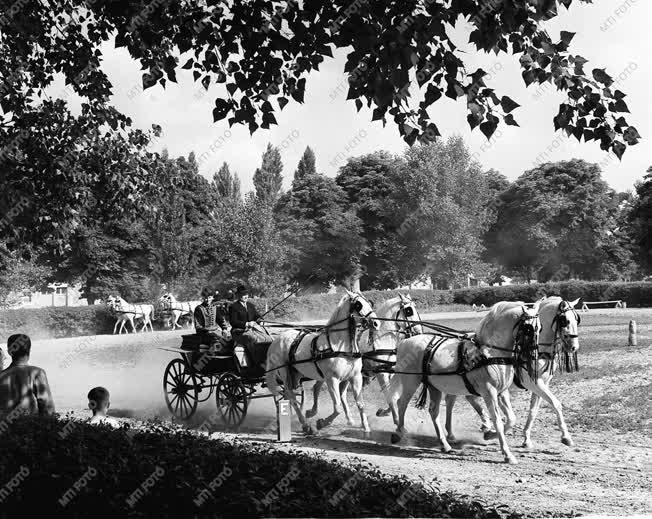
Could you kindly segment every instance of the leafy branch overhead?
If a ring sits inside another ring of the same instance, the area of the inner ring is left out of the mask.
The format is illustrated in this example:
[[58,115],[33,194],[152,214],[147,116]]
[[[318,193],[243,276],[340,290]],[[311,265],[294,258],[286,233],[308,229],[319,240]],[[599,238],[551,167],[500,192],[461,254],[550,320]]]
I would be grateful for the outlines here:
[[[469,40],[480,51],[518,55],[525,84],[550,82],[569,96],[554,119],[555,128],[584,141],[598,140],[601,148],[621,157],[627,146],[636,144],[640,138],[636,129],[629,125],[622,114],[628,111],[622,91],[612,89],[612,78],[603,69],[583,70],[587,60],[569,51],[573,33],[562,31],[558,42],[553,41],[540,24],[556,16],[559,3],[568,8],[574,0],[498,0],[490,2],[465,0],[403,0],[399,2],[372,2],[365,0],[283,1],[129,2],[122,0],[92,0],[82,6],[69,0],[36,0],[34,9],[24,9],[14,15],[2,45],[8,45],[27,66],[32,92],[50,83],[54,72],[63,72],[78,93],[101,105],[108,102],[111,85],[99,68],[101,42],[115,37],[116,46],[123,47],[142,64],[144,88],[176,80],[178,69],[187,69],[205,89],[216,83],[224,86],[223,94],[215,100],[214,121],[227,119],[230,124],[247,124],[251,132],[277,123],[274,113],[293,101],[303,103],[307,76],[337,49],[349,49],[344,71],[349,73],[349,97],[360,111],[363,104],[373,108],[373,120],[392,118],[405,142],[431,141],[440,134],[428,110],[441,98],[466,99],[469,125],[491,138],[499,123],[518,126],[513,112],[519,105],[507,96],[501,96],[483,81],[484,70],[466,71],[463,57],[446,33],[462,17],[474,26]],[[410,101],[410,86],[418,84],[424,97],[415,107]],[[3,111],[10,111],[22,101],[20,95],[2,103]]]

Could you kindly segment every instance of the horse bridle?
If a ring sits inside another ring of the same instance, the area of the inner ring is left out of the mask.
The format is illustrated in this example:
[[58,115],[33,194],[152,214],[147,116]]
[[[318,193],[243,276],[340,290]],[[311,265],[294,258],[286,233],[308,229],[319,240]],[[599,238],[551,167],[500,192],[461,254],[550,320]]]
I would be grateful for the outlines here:
[[576,320],[577,326],[579,326],[581,322],[581,318],[573,306],[566,300],[562,300],[558,307],[556,315],[552,322],[551,327],[554,331],[554,336],[553,343],[549,345],[553,346],[558,342],[558,338],[565,345],[567,345],[567,339],[574,339],[578,338],[578,334],[564,334],[563,331],[570,323],[570,322],[566,314],[571,310]]
[[[398,331],[405,334],[407,338],[417,335],[417,333],[414,333],[412,329],[421,323],[421,319],[420,315],[414,306],[413,300],[408,301],[402,300],[401,305],[397,311],[395,317],[395,322],[399,322],[399,317],[402,311],[405,319],[403,320],[410,323],[403,329]],[[418,318],[418,321],[412,321],[408,319],[414,315],[415,311]]]

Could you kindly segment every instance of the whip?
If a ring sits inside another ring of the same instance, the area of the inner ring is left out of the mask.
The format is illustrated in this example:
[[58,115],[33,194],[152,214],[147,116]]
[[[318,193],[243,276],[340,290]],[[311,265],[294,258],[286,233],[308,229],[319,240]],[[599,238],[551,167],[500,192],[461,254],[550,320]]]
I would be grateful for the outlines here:
[[[295,290],[291,292],[284,298],[263,314],[262,313],[261,319],[266,315],[272,311],[279,306],[289,298],[292,296],[297,294],[303,287],[300,284]],[[312,273],[306,280],[304,283],[306,283],[315,276]]]

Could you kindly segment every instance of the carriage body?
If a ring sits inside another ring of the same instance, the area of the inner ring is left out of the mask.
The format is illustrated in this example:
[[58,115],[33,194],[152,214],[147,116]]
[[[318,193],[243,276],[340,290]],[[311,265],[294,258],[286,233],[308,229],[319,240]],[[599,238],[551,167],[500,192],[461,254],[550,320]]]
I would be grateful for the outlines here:
[[198,403],[208,401],[214,392],[218,414],[227,429],[237,429],[246,417],[249,401],[253,399],[271,397],[269,393],[259,394],[259,390],[265,387],[264,379],[265,369],[255,364],[247,353],[234,344],[233,339],[226,339],[214,334],[207,340],[207,336],[202,334],[182,335],[181,347],[175,350],[181,358],[172,359],[166,368],[163,379],[164,394],[168,409],[177,419],[188,420],[196,413]]

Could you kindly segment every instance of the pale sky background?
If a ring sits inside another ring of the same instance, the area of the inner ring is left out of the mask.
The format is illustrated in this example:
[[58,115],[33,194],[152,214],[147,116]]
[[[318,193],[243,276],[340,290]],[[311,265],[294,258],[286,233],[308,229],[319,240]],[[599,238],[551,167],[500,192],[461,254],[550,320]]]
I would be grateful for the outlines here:
[[[652,9],[650,0],[598,0],[592,6],[575,2],[570,10],[560,7],[560,16],[544,25],[555,42],[561,29],[576,32],[570,51],[589,60],[584,69],[589,73],[594,68],[606,68],[626,97],[631,114],[624,114],[643,137],[639,144],[626,150],[622,162],[602,151],[596,141],[581,144],[554,129],[552,120],[564,96],[551,85],[524,87],[517,56],[478,54],[468,43],[469,28],[463,22],[453,31],[457,44],[469,53],[468,72],[480,66],[493,76],[486,83],[501,95],[508,95],[522,106],[513,112],[521,128],[501,124],[490,144],[477,127],[472,133],[466,121],[465,101],[443,97],[430,108],[430,113],[444,138],[460,133],[485,169],[494,168],[512,180],[539,162],[579,158],[602,164],[603,178],[616,190],[631,189],[652,163],[652,158],[646,150],[652,131],[652,104],[648,99],[652,77],[648,52],[652,49]],[[126,50],[104,47],[104,69],[114,86],[113,102],[118,109],[133,118],[135,127],[148,128],[155,122],[163,127],[164,137],[151,148],[158,151],[166,146],[172,156],[209,153],[200,165],[200,172],[210,179],[224,160],[240,176],[244,193],[253,189],[252,175],[268,142],[281,148],[285,189],[289,186],[296,166],[307,144],[315,150],[318,171],[332,177],[347,160],[340,155],[356,156],[382,149],[399,154],[407,147],[390,118],[384,129],[381,121],[371,122],[371,111],[365,107],[357,114],[353,101],[346,101],[347,84],[343,69],[346,53],[342,50],[332,59],[326,58],[320,70],[308,77],[304,105],[291,101],[282,112],[275,112],[278,125],[269,130],[258,129],[251,137],[246,126],[236,125],[230,129],[226,120],[212,123],[214,100],[222,86],[212,86],[207,93],[185,69],[177,72],[178,84],[168,82],[165,90],[159,85],[142,92],[140,66],[130,59]],[[347,152],[346,147],[357,135],[358,143]],[[554,148],[546,157],[541,156],[550,145]],[[209,152],[210,145],[215,144],[216,152]]]

